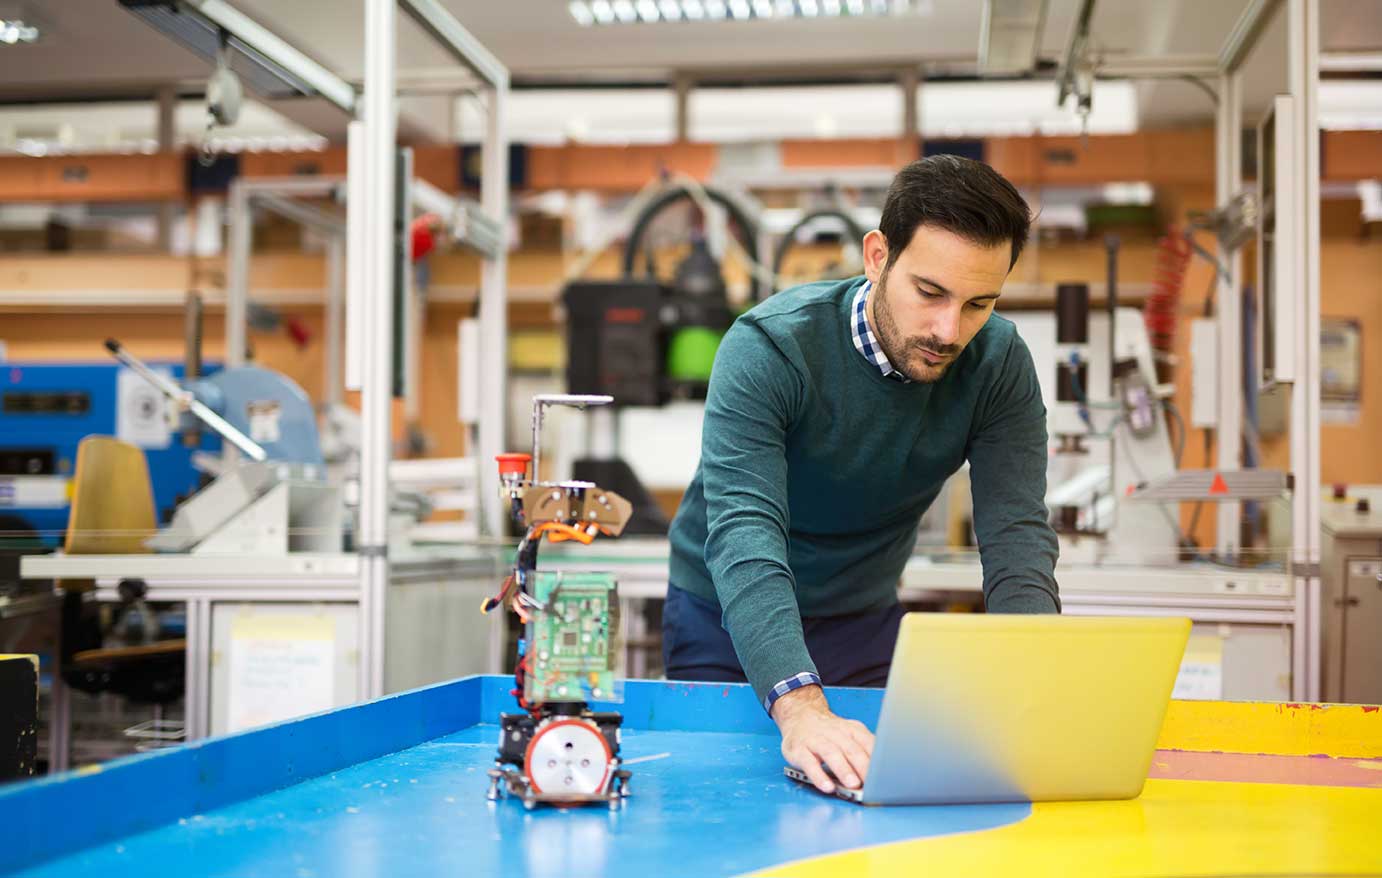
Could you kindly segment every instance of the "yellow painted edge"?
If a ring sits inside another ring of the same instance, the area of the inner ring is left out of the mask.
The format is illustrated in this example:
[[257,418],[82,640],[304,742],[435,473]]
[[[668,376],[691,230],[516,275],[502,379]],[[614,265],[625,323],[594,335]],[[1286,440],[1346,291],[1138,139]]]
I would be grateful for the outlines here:
[[36,675],[39,670],[39,656],[32,654],[0,654],[0,661],[23,659],[29,661],[34,667]]
[[[751,874],[764,878],[836,878],[842,876],[905,876],[922,874],[1035,878],[1066,878],[1071,875],[1135,876],[1140,875],[1372,875],[1382,858],[1382,844],[1375,831],[1382,789],[1151,779],[1140,798],[1122,801],[1036,803],[1026,818],[992,828],[903,840],[833,853],[766,868]],[[827,832],[842,825],[820,822]]]
[[1354,705],[1200,701],[1171,701],[1157,745],[1160,749],[1213,752],[1282,755],[1324,755],[1333,757],[1382,758],[1382,711],[1377,707]]

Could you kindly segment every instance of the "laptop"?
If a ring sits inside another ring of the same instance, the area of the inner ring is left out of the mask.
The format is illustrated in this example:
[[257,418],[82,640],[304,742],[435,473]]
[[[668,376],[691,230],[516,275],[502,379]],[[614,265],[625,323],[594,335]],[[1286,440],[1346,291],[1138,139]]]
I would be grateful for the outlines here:
[[[902,620],[867,773],[860,790],[836,785],[836,796],[862,804],[955,804],[1136,798],[1142,791],[1191,627],[1190,619],[908,613]],[[786,776],[809,785],[806,774],[788,765]]]

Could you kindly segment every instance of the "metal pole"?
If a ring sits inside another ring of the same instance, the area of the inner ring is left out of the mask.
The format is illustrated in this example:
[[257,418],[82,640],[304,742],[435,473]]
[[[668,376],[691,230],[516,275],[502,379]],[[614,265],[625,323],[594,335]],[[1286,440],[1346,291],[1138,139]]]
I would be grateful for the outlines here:
[[365,320],[361,341],[365,352],[362,373],[362,426],[359,521],[357,535],[361,581],[361,649],[365,698],[375,698],[383,694],[385,604],[388,579],[388,469],[391,435],[392,288],[394,273],[395,153],[396,105],[394,92],[396,0],[365,0],[365,91],[364,95],[367,245],[369,251],[363,288]]
[[345,251],[344,240],[340,234],[333,234],[329,237],[326,251],[327,273],[325,312],[326,358],[324,399],[328,407],[343,403],[343,379]]
[[[479,309],[482,374],[480,420],[478,432],[478,470],[480,474],[482,533],[496,537],[504,532],[504,509],[498,501],[498,472],[491,463],[496,455],[505,451],[505,437],[507,366],[507,244],[502,242],[494,257],[484,260],[482,268]],[[503,227],[508,217],[509,144],[506,129],[507,85],[484,89],[488,117],[482,153],[481,201],[485,213]]]
[[396,335],[403,347],[399,360],[402,367],[402,384],[405,422],[410,426],[416,424],[420,416],[420,377],[419,370],[422,344],[421,329],[421,301],[423,294],[418,291],[415,284],[415,267],[412,261],[411,237],[409,230],[415,203],[413,197],[414,154],[411,148],[403,151],[400,172],[403,176],[398,194],[402,202],[399,208],[399,221],[402,229],[399,265],[402,331]]
[[252,229],[248,194],[240,179],[231,184],[228,198],[229,224],[227,251],[224,361],[226,368],[242,367],[246,361],[248,306],[248,277],[252,240]]
[[902,102],[902,138],[907,147],[909,159],[920,157],[920,123],[918,102],[921,78],[919,70],[909,66],[900,73],[899,80]]
[[[1225,258],[1219,247],[1220,260],[1228,271],[1228,277],[1220,276],[1216,296],[1218,356],[1218,402],[1216,467],[1222,470],[1235,470],[1241,468],[1242,420],[1242,322],[1240,297],[1241,257],[1237,251]],[[1241,186],[1241,73],[1225,72],[1219,79],[1219,101],[1216,119],[1216,205],[1226,205]],[[1239,542],[1240,503],[1227,501],[1217,504],[1217,552],[1222,557],[1230,557],[1237,551]]]
[[1116,330],[1116,315],[1118,304],[1118,258],[1121,240],[1115,235],[1107,235],[1105,239],[1106,255],[1106,307],[1108,318],[1108,360],[1109,370],[1108,391],[1110,400],[1116,399],[1116,363],[1117,359]]
[[690,75],[681,73],[675,75],[673,82],[675,97],[675,129],[677,142],[682,143],[689,141],[689,100],[694,83]]
[[1301,257],[1295,278],[1282,280],[1296,306],[1293,315],[1296,332],[1296,374],[1291,399],[1291,470],[1295,475],[1292,537],[1299,609],[1304,610],[1305,637],[1304,678],[1300,697],[1313,701],[1320,697],[1321,672],[1320,539],[1320,501],[1321,467],[1320,444],[1320,213],[1318,95],[1319,61],[1319,0],[1290,0],[1288,7],[1288,59],[1289,91],[1294,99],[1294,164],[1289,171],[1301,182]]
[[349,122],[347,131],[346,238],[346,257],[344,381],[345,389],[359,391],[363,382],[365,315],[365,290],[368,285],[370,254],[368,212],[369,170],[366,160],[366,129],[363,120]]
[[[175,149],[175,117],[177,101],[176,86],[170,84],[159,87],[157,94],[158,124],[158,149],[160,153],[172,153]],[[159,248],[166,252],[171,250],[172,228],[175,217],[176,205],[172,202],[164,202],[160,207],[158,223],[158,232]]]
[[[1320,190],[1321,164],[1318,106],[1320,35],[1320,0],[1306,0],[1306,71],[1305,76],[1306,114],[1301,117],[1306,160],[1305,182],[1307,275],[1306,280],[1306,365],[1310,377],[1306,399],[1306,434],[1310,447],[1306,463],[1307,538],[1312,569],[1318,571],[1322,556],[1321,545],[1320,495],[1322,479],[1321,437],[1320,328],[1322,304]],[[1307,696],[1312,702],[1321,698],[1322,664],[1321,622],[1322,618],[1322,581],[1317,572],[1310,581],[1309,670]]]

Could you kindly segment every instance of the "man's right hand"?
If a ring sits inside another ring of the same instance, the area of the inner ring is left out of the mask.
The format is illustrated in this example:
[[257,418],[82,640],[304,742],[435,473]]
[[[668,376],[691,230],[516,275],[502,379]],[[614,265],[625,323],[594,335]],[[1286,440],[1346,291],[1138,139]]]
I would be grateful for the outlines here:
[[822,767],[823,762],[841,783],[850,788],[859,788],[866,775],[874,741],[874,735],[860,722],[839,717],[831,712],[820,685],[810,685],[793,690],[779,697],[773,705],[771,715],[782,733],[782,754],[787,761],[805,773],[817,788],[828,795],[834,792],[835,784]]

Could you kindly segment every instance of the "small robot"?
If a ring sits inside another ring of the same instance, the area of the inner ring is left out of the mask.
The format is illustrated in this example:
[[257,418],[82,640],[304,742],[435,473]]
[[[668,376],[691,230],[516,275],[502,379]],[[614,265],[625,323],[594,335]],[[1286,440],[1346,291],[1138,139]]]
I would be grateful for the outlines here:
[[629,772],[620,766],[620,713],[591,711],[587,702],[618,700],[614,636],[619,624],[616,583],[612,574],[536,571],[538,550],[544,537],[551,542],[575,541],[588,546],[598,535],[619,536],[629,519],[633,506],[623,497],[587,481],[539,482],[539,438],[544,408],[553,405],[584,407],[609,404],[612,396],[544,395],[534,398],[532,454],[511,453],[498,456],[502,495],[509,499],[512,518],[524,532],[511,571],[497,594],[483,602],[482,613],[507,605],[523,622],[513,693],[522,712],[501,714],[498,759],[490,773],[489,800],[513,794],[530,810],[540,803],[567,806],[602,802],[615,809],[629,793]]

